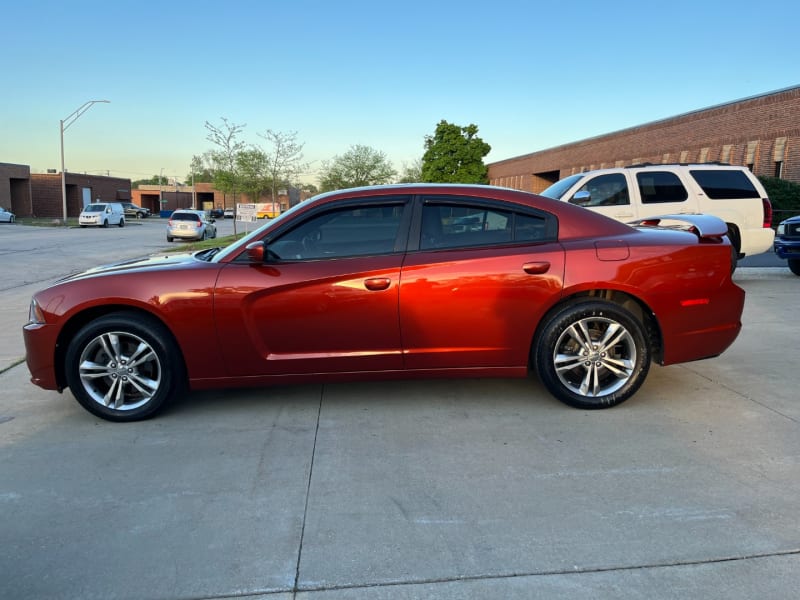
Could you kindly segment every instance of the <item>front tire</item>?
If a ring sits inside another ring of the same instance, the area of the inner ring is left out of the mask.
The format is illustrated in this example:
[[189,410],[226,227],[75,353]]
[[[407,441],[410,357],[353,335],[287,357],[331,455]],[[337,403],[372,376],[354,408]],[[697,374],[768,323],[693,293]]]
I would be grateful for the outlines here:
[[800,259],[788,259],[788,266],[792,273],[800,277]]
[[118,312],[101,317],[87,324],[74,336],[67,349],[65,362],[67,383],[78,402],[92,414],[110,421],[137,421],[152,417],[177,395],[184,385],[185,373],[180,351],[167,329],[155,319],[129,312]]
[[616,304],[599,301],[585,301],[568,305],[554,314],[544,326],[534,346],[534,364],[540,379],[545,386],[557,399],[575,408],[586,409],[608,408],[620,404],[634,394],[646,379],[650,364],[650,350],[643,325],[631,312]]

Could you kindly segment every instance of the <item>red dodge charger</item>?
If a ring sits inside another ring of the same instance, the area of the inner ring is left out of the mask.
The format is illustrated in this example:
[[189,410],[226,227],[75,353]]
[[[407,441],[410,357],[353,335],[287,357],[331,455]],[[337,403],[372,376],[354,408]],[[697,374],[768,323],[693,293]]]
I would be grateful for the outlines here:
[[32,382],[52,391],[67,388],[88,411],[108,420],[129,421],[151,417],[183,390],[340,380],[453,377],[525,377],[532,369],[555,398],[582,409],[611,407],[631,397],[643,383],[652,360],[665,365],[720,355],[739,333],[745,292],[732,282],[732,253],[724,222],[706,215],[676,216],[630,226],[570,204],[514,190],[483,186],[413,184],[352,189],[323,194],[301,203],[230,246],[180,255],[156,256],[96,268],[61,280],[33,297],[24,334]]

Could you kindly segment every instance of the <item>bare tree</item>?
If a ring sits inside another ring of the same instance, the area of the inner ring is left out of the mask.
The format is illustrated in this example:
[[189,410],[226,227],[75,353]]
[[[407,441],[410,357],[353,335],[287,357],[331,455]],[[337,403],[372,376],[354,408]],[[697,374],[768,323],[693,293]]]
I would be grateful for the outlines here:
[[[219,149],[212,152],[213,160],[215,164],[215,176],[214,180],[215,186],[226,194],[230,190],[233,196],[234,206],[236,201],[237,165],[237,157],[245,148],[245,142],[238,139],[239,134],[244,130],[245,124],[235,124],[222,117],[222,124],[218,126],[213,125],[206,120],[205,127],[208,132],[207,139]],[[236,234],[236,223],[234,219],[234,234]]]
[[272,200],[274,204],[277,200],[277,191],[281,185],[290,185],[308,166],[301,162],[303,158],[302,149],[304,144],[297,141],[297,131],[281,132],[267,129],[265,134],[257,134],[269,143],[270,148],[264,151],[267,159],[267,170],[272,180]]

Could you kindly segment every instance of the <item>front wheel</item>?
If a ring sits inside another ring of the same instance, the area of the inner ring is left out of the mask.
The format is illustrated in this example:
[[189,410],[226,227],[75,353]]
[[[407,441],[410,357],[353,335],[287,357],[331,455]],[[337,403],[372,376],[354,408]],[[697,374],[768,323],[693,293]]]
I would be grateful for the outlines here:
[[650,363],[650,352],[643,326],[632,313],[619,305],[598,301],[587,301],[569,305],[553,315],[544,326],[533,349],[535,366],[541,381],[557,399],[575,408],[588,409],[608,408],[621,403],[634,394],[646,379]]
[[800,276],[800,259],[788,259],[788,266],[792,273],[796,275]]
[[125,226],[125,222],[124,219],[120,219],[118,226],[121,228]]
[[101,317],[87,324],[74,336],[67,349],[65,362],[67,382],[74,396],[83,407],[94,415],[110,421],[135,421],[152,417],[183,388],[185,377],[179,349],[164,326],[152,318],[128,312],[118,312]]

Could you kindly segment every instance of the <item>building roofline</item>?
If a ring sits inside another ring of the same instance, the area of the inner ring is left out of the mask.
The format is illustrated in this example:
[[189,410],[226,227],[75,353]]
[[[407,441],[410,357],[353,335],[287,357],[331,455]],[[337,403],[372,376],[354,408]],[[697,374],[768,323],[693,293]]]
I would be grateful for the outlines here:
[[760,99],[771,96],[776,96],[787,92],[800,91],[800,84],[776,90],[702,108],[640,124],[574,141],[546,148],[529,153],[489,163],[486,166],[498,165],[523,159],[542,153],[561,149],[640,129],[682,119],[690,116]]

